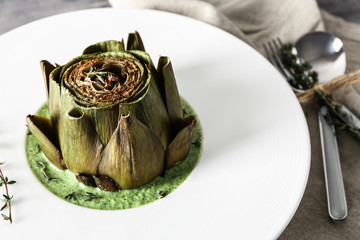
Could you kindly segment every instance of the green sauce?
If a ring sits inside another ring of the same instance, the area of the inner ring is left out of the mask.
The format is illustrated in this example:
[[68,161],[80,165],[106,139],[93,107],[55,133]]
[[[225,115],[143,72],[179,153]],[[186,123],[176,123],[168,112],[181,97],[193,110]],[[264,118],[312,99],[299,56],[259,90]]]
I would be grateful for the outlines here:
[[[60,170],[50,163],[41,150],[36,140],[33,135],[29,133],[26,138],[26,153],[28,161],[33,172],[42,184],[52,193],[65,200],[78,205],[89,208],[107,210],[113,210],[133,208],[147,204],[162,198],[176,189],[180,184],[184,182],[194,168],[201,154],[202,146],[202,131],[199,120],[191,107],[184,99],[180,99],[186,116],[187,115],[194,115],[198,121],[198,125],[193,140],[189,155],[185,160],[171,169],[166,171],[164,177],[159,177],[147,184],[136,189],[124,190],[113,192],[107,192],[97,188],[85,186],[77,181],[74,174],[68,170]],[[49,118],[48,106],[45,103],[36,114],[42,116]]]

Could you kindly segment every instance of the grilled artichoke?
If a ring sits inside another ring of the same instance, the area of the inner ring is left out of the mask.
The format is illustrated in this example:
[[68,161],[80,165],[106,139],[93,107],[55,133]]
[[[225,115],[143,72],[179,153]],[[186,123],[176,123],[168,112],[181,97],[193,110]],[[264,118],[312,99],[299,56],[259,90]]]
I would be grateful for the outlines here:
[[184,119],[178,91],[171,63],[168,57],[160,57],[156,69],[150,57],[146,52],[142,41],[138,32],[129,33],[126,49],[123,41],[108,41],[97,43],[86,48],[81,56],[75,58],[63,66],[54,66],[45,60],[41,61],[41,67],[43,72],[48,100],[50,119],[34,115],[28,115],[26,119],[28,127],[46,156],[55,166],[61,169],[68,169],[75,174],[80,182],[110,191],[135,188],[151,181],[186,158],[190,149],[193,135],[197,125],[195,117],[191,116]]

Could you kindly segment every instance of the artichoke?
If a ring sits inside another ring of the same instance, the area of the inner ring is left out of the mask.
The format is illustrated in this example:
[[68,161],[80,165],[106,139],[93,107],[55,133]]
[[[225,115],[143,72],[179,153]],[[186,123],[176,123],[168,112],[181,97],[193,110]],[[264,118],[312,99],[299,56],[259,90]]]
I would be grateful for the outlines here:
[[156,69],[150,57],[146,52],[142,41],[138,32],[129,33],[125,51],[124,41],[108,41],[97,43],[86,48],[80,56],[73,59],[63,66],[54,66],[44,59],[40,64],[44,77],[50,115],[50,119],[34,115],[28,115],[26,119],[29,130],[33,134],[46,157],[53,164],[60,169],[68,169],[75,174],[78,181],[90,186],[96,186],[104,190],[111,191],[135,188],[151,181],[186,158],[189,152],[193,136],[197,123],[195,117],[191,116],[184,118],[174,74],[169,58],[160,56]]

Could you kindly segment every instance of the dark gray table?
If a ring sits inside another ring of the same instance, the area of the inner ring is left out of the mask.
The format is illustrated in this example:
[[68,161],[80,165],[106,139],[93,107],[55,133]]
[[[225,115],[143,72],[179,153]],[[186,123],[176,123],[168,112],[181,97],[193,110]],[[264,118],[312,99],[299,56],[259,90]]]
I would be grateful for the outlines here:
[[0,35],[6,32],[22,25],[33,21],[39,19],[61,13],[78,10],[84,9],[106,7],[111,7],[107,0],[39,0],[0,0]]

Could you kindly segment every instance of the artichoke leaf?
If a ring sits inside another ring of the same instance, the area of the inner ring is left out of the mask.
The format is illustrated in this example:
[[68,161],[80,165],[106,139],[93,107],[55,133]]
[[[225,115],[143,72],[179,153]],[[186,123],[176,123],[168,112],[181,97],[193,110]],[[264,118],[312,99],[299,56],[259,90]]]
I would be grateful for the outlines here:
[[42,72],[45,85],[46,94],[48,99],[49,99],[49,76],[50,74],[56,67],[51,64],[51,63],[46,60],[42,60],[41,62],[40,60],[40,65]]
[[129,33],[127,43],[127,50],[138,50],[145,51],[145,48],[142,40],[139,33],[136,31],[133,33]]
[[87,186],[94,187],[96,187],[96,184],[94,179],[92,175],[88,175],[78,174],[79,173],[75,174],[75,176],[77,180],[78,181],[82,183]]
[[100,138],[95,130],[91,121],[82,110],[78,108],[74,108],[61,117],[58,123],[57,128],[61,150],[62,150],[64,162],[69,170],[76,174],[91,175],[96,175],[97,171],[97,167],[100,160],[100,156],[103,148]]
[[60,169],[66,169],[66,167],[60,152],[56,146],[57,145],[54,139],[54,134],[51,121],[45,117],[33,115],[28,115],[26,118],[26,123],[27,121],[28,128],[38,142],[41,149],[49,161],[53,164]]
[[148,89],[147,93],[141,101],[137,101],[133,103],[120,104],[119,107],[121,115],[127,115],[130,113],[136,117],[136,118],[150,129],[158,136],[162,143],[165,149],[168,144],[170,140],[170,124],[166,108],[159,93],[155,90],[156,86],[152,80]]
[[94,44],[89,46],[85,49],[84,50],[82,54],[90,54],[104,52],[114,52],[125,51],[124,43],[123,39],[122,41],[108,40],[109,41],[105,41]]
[[86,114],[89,119],[91,119],[92,122],[104,146],[106,146],[110,139],[117,126],[119,118],[119,109],[117,105],[116,106],[112,106],[107,108],[83,108],[83,110]]
[[184,119],[184,123],[185,127],[179,132],[172,142],[171,142],[166,150],[165,169],[169,169],[173,167],[185,159],[189,153],[191,147],[192,141],[193,136],[196,129],[197,123],[196,118],[192,116],[188,116],[188,117]]
[[161,78],[163,82],[164,93],[165,99],[164,99],[169,117],[171,123],[173,127],[173,132],[172,133],[174,137],[181,129],[183,118],[183,111],[177,86],[176,81],[171,63],[170,58],[161,56],[158,62],[158,72],[161,74]]
[[138,187],[151,181],[162,173],[164,165],[165,150],[159,138],[147,127],[138,120],[130,113],[126,116],[121,116],[118,126],[108,144],[101,155],[101,159],[98,170],[98,174],[101,176],[106,176],[113,179],[122,189],[128,189]]
[[79,105],[75,102],[71,96],[71,92],[66,88],[67,87],[61,86],[60,105],[62,107],[59,107],[59,119],[61,115],[62,116],[66,115],[67,113],[68,112],[73,109],[79,107]]
[[119,185],[116,183],[110,178],[106,176],[98,176],[100,177],[93,176],[93,178],[97,187],[103,190],[108,191],[116,191],[121,189]]
[[60,117],[60,101],[61,97],[60,88],[60,83],[58,79],[61,69],[61,67],[59,67],[55,69],[49,74],[49,90],[48,101],[48,105],[50,116],[53,126],[56,126],[56,124]]
[[152,80],[155,80],[156,84],[156,89],[161,95],[163,91],[163,89],[162,84],[161,84],[159,76],[156,68],[155,67],[149,54],[143,51],[137,50],[128,50],[127,52],[131,53],[134,56],[139,60],[150,70],[149,73],[151,73],[152,77]]

